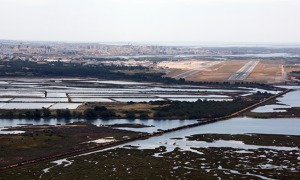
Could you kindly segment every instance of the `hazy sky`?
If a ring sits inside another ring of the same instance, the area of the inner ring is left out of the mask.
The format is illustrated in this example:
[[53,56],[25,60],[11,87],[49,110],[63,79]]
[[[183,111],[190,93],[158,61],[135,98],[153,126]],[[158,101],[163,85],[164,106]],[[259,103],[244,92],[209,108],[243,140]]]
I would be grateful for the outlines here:
[[0,0],[0,39],[31,40],[72,41],[115,42],[158,42],[268,42],[291,42],[300,43],[300,0]]

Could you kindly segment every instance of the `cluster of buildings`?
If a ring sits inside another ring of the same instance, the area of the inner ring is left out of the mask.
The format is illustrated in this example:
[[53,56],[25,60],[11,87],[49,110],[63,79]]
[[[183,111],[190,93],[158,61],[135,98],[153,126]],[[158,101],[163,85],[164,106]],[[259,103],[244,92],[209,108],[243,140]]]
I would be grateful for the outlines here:
[[[120,44],[109,45],[97,43],[72,43],[50,42],[35,42],[13,41],[0,41],[0,59],[8,61],[11,60],[21,60],[36,61],[40,63],[44,63],[56,61],[61,61],[67,63],[92,63],[97,60],[101,59],[102,63],[110,65],[113,61],[105,61],[105,58],[135,59],[141,57],[171,56],[182,55],[208,55],[231,54],[231,51],[217,51],[191,47],[169,46],[142,45]],[[145,64],[150,65],[146,62],[143,63],[132,60],[127,62],[121,61],[116,61],[112,64],[119,65],[124,65],[124,63],[130,65],[143,65]]]

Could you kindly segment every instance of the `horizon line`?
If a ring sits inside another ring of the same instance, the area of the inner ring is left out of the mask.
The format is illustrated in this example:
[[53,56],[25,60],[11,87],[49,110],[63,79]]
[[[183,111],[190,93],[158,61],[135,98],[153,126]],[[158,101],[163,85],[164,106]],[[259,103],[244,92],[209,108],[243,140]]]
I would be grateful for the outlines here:
[[300,42],[239,42],[235,41],[229,42],[225,42],[205,41],[79,41],[49,40],[29,40],[9,39],[0,39],[0,43],[2,41],[23,42],[29,42],[50,43],[76,43],[80,44],[91,43],[96,43],[106,45],[113,45],[111,44],[118,45],[116,44],[123,45],[143,45],[151,45],[156,46],[154,45],[169,46],[175,46],[173,45],[180,46],[189,46],[210,45],[215,45],[213,46],[220,45],[235,45],[233,46],[240,45],[260,45],[258,46],[265,45],[273,45],[278,46],[282,45],[284,46],[295,45],[299,45],[300,47]]

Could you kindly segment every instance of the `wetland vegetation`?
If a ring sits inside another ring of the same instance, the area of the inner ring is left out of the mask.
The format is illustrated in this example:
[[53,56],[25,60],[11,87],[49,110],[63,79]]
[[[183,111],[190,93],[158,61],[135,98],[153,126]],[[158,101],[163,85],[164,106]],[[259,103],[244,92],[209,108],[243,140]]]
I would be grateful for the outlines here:
[[[69,158],[60,164],[46,163],[37,164],[33,166],[24,167],[0,173],[2,178],[9,179],[21,178],[32,179],[40,178],[45,179],[115,179],[125,177],[129,179],[139,179],[143,178],[154,179],[177,179],[181,178],[194,179],[214,179],[217,177],[227,179],[231,178],[240,179],[244,178],[249,179],[270,179],[296,179],[300,178],[299,173],[300,168],[298,162],[299,152],[295,149],[290,151],[270,149],[266,146],[266,149],[256,149],[246,150],[242,148],[238,149],[229,147],[201,147],[193,148],[193,151],[186,151],[181,149],[174,144],[174,150],[168,152],[162,143],[160,147],[145,149],[139,149],[139,146],[125,146],[87,155]],[[203,134],[190,137],[194,141],[226,140],[242,141],[248,144],[261,144],[263,140],[265,145],[274,145],[278,143],[271,141],[274,139],[278,140],[283,145],[293,146],[297,145],[299,148],[299,136],[269,135],[254,134],[250,135]],[[296,144],[290,142],[294,140]]]
[[87,143],[90,141],[102,138],[109,137],[114,137],[115,140],[120,140],[124,137],[135,137],[138,133],[130,131],[122,130],[115,129],[101,126],[101,127],[87,123],[79,122],[69,124],[53,126],[47,125],[41,125],[37,126],[31,125],[18,127],[14,127],[10,128],[8,132],[17,130],[25,133],[17,134],[1,134],[0,139],[0,148],[1,146],[0,155],[0,167],[4,166],[17,163],[63,153],[80,149],[90,148],[98,145],[93,143]]

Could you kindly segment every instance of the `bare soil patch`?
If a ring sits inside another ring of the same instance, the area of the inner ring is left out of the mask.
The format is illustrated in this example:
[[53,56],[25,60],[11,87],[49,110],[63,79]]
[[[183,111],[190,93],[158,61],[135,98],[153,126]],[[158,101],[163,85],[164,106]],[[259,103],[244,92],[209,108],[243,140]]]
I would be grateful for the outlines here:
[[237,71],[246,64],[247,61],[241,61],[237,60],[235,61],[225,61],[220,63],[205,70],[188,77],[187,80],[194,81],[216,81],[218,82],[227,81],[230,76]]
[[265,61],[260,61],[260,62],[252,72],[246,80],[246,81],[261,82],[267,83],[270,82],[270,83],[275,82],[282,81],[282,77],[283,63],[282,61],[268,60],[263,60]]

